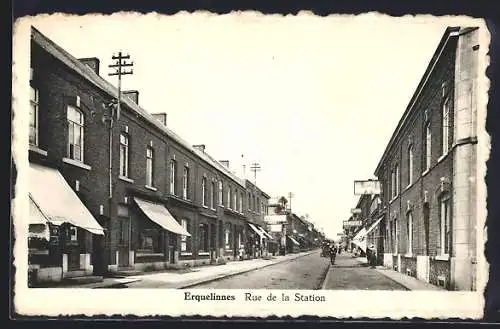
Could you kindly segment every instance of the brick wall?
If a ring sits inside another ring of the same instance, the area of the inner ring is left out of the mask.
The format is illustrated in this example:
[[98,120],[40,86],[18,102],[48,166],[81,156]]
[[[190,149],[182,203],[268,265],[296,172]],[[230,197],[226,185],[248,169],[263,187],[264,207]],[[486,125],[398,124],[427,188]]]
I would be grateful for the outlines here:
[[[391,199],[391,170],[398,164],[400,173],[399,180],[399,188],[400,194],[389,203],[390,223],[397,217],[399,232],[399,253],[406,253],[408,241],[407,226],[407,209],[409,201],[413,220],[413,233],[412,254],[425,255],[428,249],[430,254],[435,255],[439,249],[439,189],[441,177],[451,179],[452,171],[452,164],[451,153],[446,157],[440,159],[441,155],[442,133],[441,127],[442,113],[442,83],[452,85],[454,77],[455,51],[456,42],[451,41],[445,49],[418,98],[411,113],[404,122],[399,133],[382,164],[378,174],[382,181],[384,200],[386,202]],[[424,174],[425,156],[425,143],[426,137],[424,128],[426,115],[431,124],[432,134],[432,153],[430,170]],[[428,227],[429,243],[428,248],[426,244],[427,224],[424,220],[424,198],[426,190],[428,195],[429,219]],[[408,151],[409,145],[413,146],[413,182],[409,187],[409,155]],[[450,121],[449,142],[450,148],[453,137],[453,120]],[[387,236],[394,241],[394,236]],[[453,91],[449,96],[453,99]],[[453,118],[452,110],[449,118]],[[390,241],[385,245],[390,246]]]

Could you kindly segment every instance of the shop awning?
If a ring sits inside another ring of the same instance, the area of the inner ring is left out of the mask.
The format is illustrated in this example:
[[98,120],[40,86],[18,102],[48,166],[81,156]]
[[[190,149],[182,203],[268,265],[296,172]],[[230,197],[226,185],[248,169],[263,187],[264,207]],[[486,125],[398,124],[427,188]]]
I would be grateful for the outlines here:
[[103,235],[104,230],[68,184],[62,175],[58,170],[30,163],[29,184],[29,192],[30,196],[40,211],[47,220],[55,225],[66,223],[82,228],[94,234]]
[[274,238],[261,227],[257,227],[262,231],[262,233],[268,237],[269,239],[273,239]]
[[134,197],[135,202],[148,218],[159,225],[166,230],[174,233],[186,236],[191,236],[191,234],[180,225],[170,213],[165,206],[138,198]]
[[381,221],[384,217],[382,216],[373,223],[368,230],[367,230],[365,235],[368,235]]
[[356,235],[353,239],[354,240],[362,240],[366,234],[366,232],[367,232],[365,228],[362,228]]
[[266,237],[263,232],[254,225],[252,223],[248,223],[248,224],[254,232],[258,234],[261,238],[266,238]]
[[289,236],[286,236],[296,245],[300,245],[300,243],[296,241],[293,237]]
[[361,248],[365,253],[367,248],[366,244],[366,240],[361,241],[359,240],[354,240],[351,242],[360,248]]
[[30,196],[29,201],[29,226],[28,237],[33,238],[40,238],[44,239],[48,241],[50,238],[50,233],[48,225],[48,221],[41,211]]

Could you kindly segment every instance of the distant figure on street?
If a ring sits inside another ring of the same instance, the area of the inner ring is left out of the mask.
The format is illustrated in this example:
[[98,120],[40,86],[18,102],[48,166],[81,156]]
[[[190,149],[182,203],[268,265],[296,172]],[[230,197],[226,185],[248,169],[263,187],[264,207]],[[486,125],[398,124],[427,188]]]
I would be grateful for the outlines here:
[[372,243],[367,250],[367,259],[369,264],[371,268],[375,268],[376,264],[377,256],[377,252],[375,247]]
[[330,247],[330,259],[332,266],[335,262],[335,260],[337,252],[337,248],[335,244],[332,244]]

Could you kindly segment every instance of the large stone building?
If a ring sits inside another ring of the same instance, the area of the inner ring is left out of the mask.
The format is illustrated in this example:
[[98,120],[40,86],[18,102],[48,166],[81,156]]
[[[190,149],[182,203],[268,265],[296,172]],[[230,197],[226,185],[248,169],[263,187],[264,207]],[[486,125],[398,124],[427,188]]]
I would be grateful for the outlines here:
[[477,138],[478,100],[478,49],[486,45],[479,45],[479,29],[453,27],[446,30],[416,90],[396,128],[375,171],[382,184],[380,215],[384,216],[379,225],[378,236],[383,238],[383,264],[398,271],[451,290],[476,290],[476,235],[478,219],[476,213],[476,198],[477,184],[483,183],[483,178],[478,175]]
[[[119,91],[100,76],[98,58],[77,59],[32,27],[31,40],[31,99],[29,149],[30,173],[30,263],[40,281],[58,281],[70,277],[93,276],[100,277],[111,272],[139,271],[169,267],[180,267],[238,259],[251,229],[249,223],[261,226],[267,195],[255,186],[250,188],[247,183],[205,152],[205,145],[190,145],[167,127],[166,113],[151,115],[139,105],[138,91],[123,92],[119,116],[114,104]],[[257,202],[248,205],[247,193],[257,196]]]

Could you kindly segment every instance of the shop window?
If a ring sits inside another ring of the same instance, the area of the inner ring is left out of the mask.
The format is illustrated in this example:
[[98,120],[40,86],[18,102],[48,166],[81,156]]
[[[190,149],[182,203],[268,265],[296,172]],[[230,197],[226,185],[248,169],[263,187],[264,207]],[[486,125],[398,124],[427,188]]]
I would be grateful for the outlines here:
[[[181,235],[181,252],[186,252],[190,250],[189,245],[189,237],[185,235]],[[181,225],[185,230],[189,232],[189,225],[188,220],[184,219],[181,219]]]
[[407,235],[408,239],[407,248],[407,254],[411,255],[412,253],[413,234],[413,221],[412,214],[410,211],[407,215]]
[[224,239],[225,244],[225,248],[226,250],[230,250],[231,248],[231,225],[229,224],[227,224],[225,228],[224,235],[225,241]]
[[203,252],[208,252],[209,248],[208,243],[208,225],[203,223],[199,225],[199,250]]
[[440,255],[447,255],[450,253],[451,245],[451,238],[450,215],[450,200],[448,196],[446,196],[441,198],[440,205],[441,203],[440,210]]

